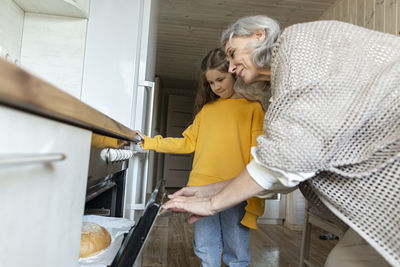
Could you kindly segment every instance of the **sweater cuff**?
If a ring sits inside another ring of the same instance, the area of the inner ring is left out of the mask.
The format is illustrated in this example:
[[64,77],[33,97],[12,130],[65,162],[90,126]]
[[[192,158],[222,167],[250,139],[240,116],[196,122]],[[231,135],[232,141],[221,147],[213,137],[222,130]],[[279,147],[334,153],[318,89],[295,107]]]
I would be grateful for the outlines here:
[[247,211],[241,221],[241,224],[251,229],[257,230],[258,228],[257,224],[257,220],[258,216],[252,213],[248,212]]
[[270,170],[266,168],[259,164],[253,159],[246,167],[246,168],[250,175],[259,185],[265,189],[267,189],[271,188],[272,184],[276,182],[278,180],[274,178],[273,173],[269,171]]

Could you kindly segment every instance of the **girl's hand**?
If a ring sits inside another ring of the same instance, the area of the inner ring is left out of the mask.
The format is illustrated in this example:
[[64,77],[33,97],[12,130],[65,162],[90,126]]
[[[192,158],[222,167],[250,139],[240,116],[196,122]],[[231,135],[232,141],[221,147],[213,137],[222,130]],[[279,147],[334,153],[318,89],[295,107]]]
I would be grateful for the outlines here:
[[133,133],[134,131],[133,138],[137,140],[139,141],[136,143],[140,144],[144,143],[145,135],[138,130],[134,130]]

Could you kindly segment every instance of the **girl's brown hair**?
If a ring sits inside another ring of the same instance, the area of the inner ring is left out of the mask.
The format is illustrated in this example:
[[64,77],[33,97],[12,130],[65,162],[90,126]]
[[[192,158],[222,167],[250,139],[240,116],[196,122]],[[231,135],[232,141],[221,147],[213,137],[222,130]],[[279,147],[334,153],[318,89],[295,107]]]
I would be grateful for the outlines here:
[[225,51],[221,48],[215,48],[208,52],[208,53],[203,59],[201,65],[201,69],[202,73],[201,75],[199,88],[197,92],[194,109],[194,114],[195,116],[202,108],[205,104],[215,101],[219,97],[212,91],[210,86],[205,76],[206,70],[216,69],[222,72],[228,72],[229,67],[229,63],[226,58]]

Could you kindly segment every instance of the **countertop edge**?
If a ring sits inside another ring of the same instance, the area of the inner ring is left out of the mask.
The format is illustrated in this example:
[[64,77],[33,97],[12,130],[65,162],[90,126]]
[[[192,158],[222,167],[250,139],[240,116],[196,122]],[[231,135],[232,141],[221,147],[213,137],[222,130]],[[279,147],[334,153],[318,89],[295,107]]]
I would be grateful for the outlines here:
[[134,141],[133,136],[134,131],[93,108],[76,98],[33,75],[19,67],[0,58],[0,104],[6,106],[41,116],[86,129],[90,130],[96,133],[127,140]]

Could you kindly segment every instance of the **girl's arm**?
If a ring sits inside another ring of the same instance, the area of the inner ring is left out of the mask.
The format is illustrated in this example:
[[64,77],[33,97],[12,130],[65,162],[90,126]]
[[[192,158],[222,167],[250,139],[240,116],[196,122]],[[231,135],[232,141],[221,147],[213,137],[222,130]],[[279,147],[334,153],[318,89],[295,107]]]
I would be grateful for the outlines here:
[[196,116],[193,122],[182,134],[183,137],[179,138],[166,137],[166,139],[160,135],[156,136],[152,138],[144,136],[143,149],[148,150],[154,150],[158,152],[165,153],[178,153],[182,154],[191,153],[195,151],[198,133],[199,128],[200,124],[200,117],[201,111]]

